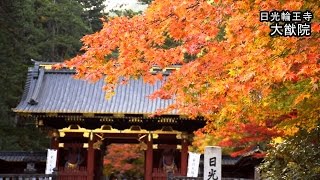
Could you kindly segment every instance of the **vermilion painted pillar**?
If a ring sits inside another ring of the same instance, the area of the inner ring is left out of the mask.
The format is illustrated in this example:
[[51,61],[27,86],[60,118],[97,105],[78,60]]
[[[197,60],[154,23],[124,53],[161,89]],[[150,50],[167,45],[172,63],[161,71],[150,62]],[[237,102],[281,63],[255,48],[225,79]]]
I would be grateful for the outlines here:
[[87,171],[88,173],[87,180],[93,180],[94,178],[94,158],[95,160],[94,153],[93,144],[93,140],[90,139],[88,145],[87,160]]
[[188,143],[186,139],[182,139],[181,146],[181,174],[182,176],[186,176],[187,175],[187,171],[188,155]]
[[57,137],[51,137],[51,149],[58,149],[59,147],[59,142]]
[[143,179],[148,180],[152,180],[153,161],[153,143],[152,136],[153,135],[149,134],[147,140],[147,149],[145,155],[145,178]]

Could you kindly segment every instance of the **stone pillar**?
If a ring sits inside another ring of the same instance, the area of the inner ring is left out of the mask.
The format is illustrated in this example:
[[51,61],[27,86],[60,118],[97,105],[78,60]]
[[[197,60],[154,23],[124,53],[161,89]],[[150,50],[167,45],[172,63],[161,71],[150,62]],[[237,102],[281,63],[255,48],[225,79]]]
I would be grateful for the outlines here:
[[181,174],[182,176],[186,176],[187,174],[188,153],[188,142],[186,138],[182,138],[184,139],[181,139],[181,165],[180,163],[181,170]]
[[88,173],[87,180],[93,180],[94,178],[94,166],[95,154],[93,146],[94,141],[93,140],[93,133],[91,133],[89,139],[87,153],[87,171]]
[[255,166],[254,169],[254,180],[260,180],[260,171],[258,166]]
[[152,180],[153,163],[153,143],[152,134],[149,134],[147,140],[147,149],[145,155],[145,178],[143,179],[148,180]]
[[204,179],[221,179],[222,175],[222,151],[221,147],[215,146],[207,146],[205,147],[204,156]]

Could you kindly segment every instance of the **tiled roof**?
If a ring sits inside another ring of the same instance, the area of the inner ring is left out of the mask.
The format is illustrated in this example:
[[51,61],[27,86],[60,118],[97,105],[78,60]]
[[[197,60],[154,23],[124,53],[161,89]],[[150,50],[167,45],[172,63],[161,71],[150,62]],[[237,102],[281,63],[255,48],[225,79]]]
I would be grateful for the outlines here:
[[128,85],[121,85],[116,89],[116,93],[109,101],[105,97],[105,93],[102,89],[104,82],[101,80],[95,83],[89,83],[88,81],[73,79],[74,71],[70,70],[51,70],[35,65],[35,67],[29,69],[24,94],[21,101],[17,107],[13,111],[18,112],[47,113],[90,113],[133,114],[152,114],[158,109],[165,108],[173,102],[172,100],[166,100],[158,99],[152,100],[147,97],[161,86],[161,82],[158,82],[153,85],[144,83],[142,79],[136,80],[130,80]]
[[46,162],[46,157],[47,155],[45,151],[38,152],[34,152],[16,151],[0,151],[0,160],[1,160],[9,162],[27,162],[31,161],[42,162]]
[[[221,161],[222,165],[226,166],[224,165],[236,165],[240,159],[240,157],[232,157],[227,155],[223,155],[222,158],[222,163]],[[200,164],[204,165],[203,164],[204,160],[204,156],[202,153],[200,160]]]
[[234,165],[238,162],[240,158],[238,157],[223,156],[222,157],[222,165]]

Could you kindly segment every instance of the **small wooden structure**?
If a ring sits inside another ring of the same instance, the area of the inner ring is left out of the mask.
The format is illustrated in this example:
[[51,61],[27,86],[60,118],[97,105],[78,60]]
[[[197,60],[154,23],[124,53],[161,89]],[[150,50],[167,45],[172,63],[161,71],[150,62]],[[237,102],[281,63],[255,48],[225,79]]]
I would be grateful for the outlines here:
[[40,151],[33,152],[21,151],[0,151],[0,176],[1,178],[1,174],[20,174],[37,173],[39,174],[44,173],[46,164],[46,152]]
[[104,84],[102,80],[95,83],[91,83],[81,80],[77,80],[73,78],[75,71],[67,69],[57,70],[53,70],[50,63],[43,63],[37,62],[34,67],[29,68],[25,90],[20,103],[13,111],[16,112],[19,122],[29,121],[34,121],[38,127],[48,130],[52,138],[51,143],[51,148],[58,150],[58,160],[57,165],[58,169],[59,179],[85,179],[89,180],[98,179],[102,176],[103,157],[106,146],[111,143],[145,143],[145,180],[159,179],[166,179],[166,175],[159,166],[159,162],[161,158],[162,151],[169,148],[176,150],[175,162],[178,167],[174,174],[185,176],[187,172],[188,145],[189,145],[192,132],[204,126],[205,122],[202,118],[192,119],[187,118],[178,114],[174,111],[169,114],[154,117],[150,117],[157,109],[164,108],[171,104],[173,100],[163,100],[161,99],[151,100],[146,97],[156,90],[161,86],[161,82],[158,82],[153,85],[145,84],[141,79],[135,80],[130,80],[129,84],[118,87],[115,95],[110,100],[106,100],[102,88]]

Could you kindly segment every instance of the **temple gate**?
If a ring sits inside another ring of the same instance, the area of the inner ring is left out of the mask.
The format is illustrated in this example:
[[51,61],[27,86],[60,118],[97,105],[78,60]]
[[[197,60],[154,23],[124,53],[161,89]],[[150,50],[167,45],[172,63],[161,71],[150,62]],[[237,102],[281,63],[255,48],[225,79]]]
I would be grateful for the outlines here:
[[[192,120],[178,114],[174,111],[165,115],[150,117],[156,110],[169,106],[174,101],[161,99],[151,100],[146,97],[162,86],[160,81],[153,85],[145,84],[141,79],[135,80],[130,80],[129,84],[118,87],[115,95],[110,100],[106,100],[102,89],[104,82],[101,80],[95,83],[91,83],[81,80],[77,80],[72,77],[76,71],[70,69],[54,70],[51,67],[52,63],[45,63],[37,62],[34,67],[29,69],[24,93],[20,103],[14,110],[17,114],[17,119],[22,123],[25,121],[34,121],[38,127],[48,131],[51,138],[51,149],[58,149],[58,160],[57,164],[59,176],[59,179],[81,179],[86,180],[100,179],[102,175],[103,158],[106,145],[113,143],[143,143],[145,146],[145,161],[144,180],[166,179],[168,171],[161,166],[161,161],[165,162],[164,159],[168,149],[176,152],[174,158],[175,165],[173,174],[186,176],[187,170],[188,146],[192,137],[192,132],[204,126],[206,122],[201,118]],[[165,70],[162,70],[164,74],[169,73]]]

